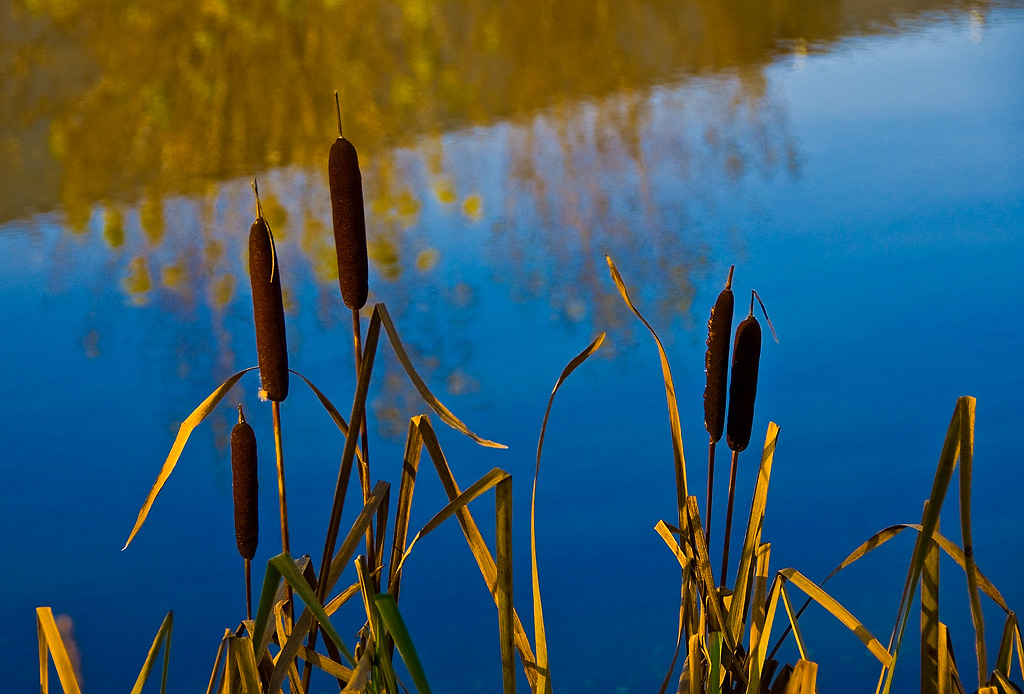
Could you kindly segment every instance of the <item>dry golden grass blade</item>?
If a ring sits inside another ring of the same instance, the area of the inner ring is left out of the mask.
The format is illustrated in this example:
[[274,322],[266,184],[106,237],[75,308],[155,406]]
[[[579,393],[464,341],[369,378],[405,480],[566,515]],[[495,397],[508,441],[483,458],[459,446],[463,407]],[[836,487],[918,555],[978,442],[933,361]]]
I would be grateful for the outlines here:
[[883,694],[889,694],[903,638],[909,618],[910,608],[923,567],[926,547],[932,539],[959,454],[960,444],[960,422],[963,415],[967,398],[961,397],[958,401],[951,419],[939,459],[928,506],[921,522],[922,529],[919,534],[915,546],[890,642],[890,651],[892,655],[892,663],[884,673],[884,683],[880,689]]
[[889,653],[864,625],[839,603],[818,586],[795,569],[790,568],[779,571],[781,575],[803,591],[816,602],[827,610],[860,639],[874,656],[885,666],[889,666],[892,659]]
[[297,652],[298,657],[320,669],[334,677],[348,682],[353,676],[354,671],[331,659],[314,651],[305,648],[301,646]]
[[360,555],[354,561],[358,577],[370,634],[369,642],[373,642],[379,653],[379,659],[374,670],[383,678],[383,691],[393,694],[398,694],[398,688],[396,678],[391,661],[386,649],[379,649],[380,644],[384,643],[384,630],[381,618],[374,601],[375,591],[373,581],[369,571],[366,557]]
[[447,425],[463,434],[482,446],[497,448],[508,448],[505,445],[484,439],[474,433],[431,393],[423,380],[416,371],[402,344],[397,331],[384,304],[379,303],[374,306],[374,316],[378,315],[388,336],[395,353],[411,381],[423,399],[438,415]]
[[247,636],[240,637],[232,635],[228,638],[228,653],[229,669],[238,673],[243,692],[247,694],[261,691],[255,656],[254,656],[252,640]]
[[536,494],[540,463],[547,424],[555,396],[562,385],[572,372],[586,361],[601,345],[606,337],[603,331],[598,337],[568,363],[561,373],[550,395],[543,420],[538,443],[531,501],[531,556],[534,624],[535,630],[535,642],[539,680],[538,687],[543,694],[548,694],[551,690],[550,676],[541,595],[539,585],[539,575],[537,555],[536,528]]
[[818,667],[816,663],[804,659],[800,659],[797,663],[792,672],[785,690],[785,694],[816,694],[816,679]]
[[341,606],[345,604],[356,594],[361,590],[358,582],[351,585],[343,591],[326,605],[324,606],[324,610],[327,615],[333,615]]
[[468,504],[509,477],[508,473],[498,468],[494,468],[460,494],[431,518],[417,534],[409,544],[404,553],[399,564],[399,571],[418,542],[454,515],[463,510]]
[[[497,569],[493,558],[468,508],[463,508],[456,511],[456,517],[492,597],[497,601]],[[412,419],[420,430],[424,445],[427,449],[448,498],[452,501],[459,497],[461,493],[444,456],[428,418],[424,416],[417,416]],[[538,675],[535,658],[528,638],[517,614],[513,608],[514,641],[532,690],[536,691]]]
[[727,628],[734,641],[738,643],[742,640],[750,589],[751,569],[754,565],[755,555],[761,544],[761,535],[766,507],[768,490],[774,455],[778,439],[779,427],[774,422],[770,422],[768,428],[746,531],[744,538],[740,562],[727,620]]
[[736,643],[729,632],[724,630],[725,621],[723,607],[715,584],[698,510],[696,497],[692,496],[686,499],[686,510],[688,514],[690,540],[697,553],[696,572],[703,585],[705,601],[709,607],[713,621],[712,630],[722,632],[729,650],[735,651]]
[[373,642],[369,640],[362,655],[352,673],[352,677],[342,692],[346,693],[364,692],[369,681],[372,671],[372,666],[375,654],[375,650]]
[[673,536],[667,524],[662,520],[657,523],[655,527],[656,531],[676,557],[680,565],[684,572],[688,570],[692,561],[690,557],[687,557]]
[[122,550],[127,548],[143,524],[157,496],[175,467],[186,443],[194,429],[202,422],[244,374],[259,367],[250,367],[239,372],[230,377],[206,398],[181,424],[171,449],[139,513],[134,526]]
[[995,665],[995,670],[1009,678],[1012,662],[1014,635],[1016,627],[1016,617],[1015,613],[1011,612],[1006,619],[997,654]]
[[[669,667],[661,686],[658,691],[658,694],[665,694],[671,680],[681,647],[685,632],[686,616],[686,593],[684,584],[681,590],[678,620],[677,641]],[[680,684],[682,688],[683,675],[681,675]],[[684,580],[686,575],[684,570]]]
[[798,650],[801,659],[806,659],[807,655],[805,643],[794,611],[784,583],[782,585],[781,593],[785,610],[789,619],[791,630],[794,636]]
[[[290,368],[289,372],[299,377],[305,383],[318,399],[325,410],[334,422],[344,437],[348,438],[349,427],[344,418],[327,396],[306,377],[302,374]],[[357,446],[355,455],[361,462],[362,458],[362,453]]]
[[971,611],[975,632],[975,641],[979,682],[979,688],[987,681],[987,658],[983,616],[978,585],[978,570],[974,560],[971,515],[971,489],[972,483],[975,414],[976,400],[972,398],[964,398],[960,423],[960,510],[961,532],[966,563],[967,581]]
[[938,633],[937,663],[938,665],[938,694],[950,694],[952,689],[951,680],[951,672],[954,666],[952,665],[948,631],[946,625],[940,622],[937,629]]
[[606,256],[613,280],[621,296],[627,305],[648,329],[656,342],[661,363],[669,413],[676,475],[678,518],[680,527],[684,525],[685,510],[684,509],[688,495],[686,468],[678,409],[673,381],[667,355],[660,339],[653,328],[632,303],[620,274],[609,256]]
[[937,694],[939,675],[938,661],[939,585],[939,546],[934,540],[928,544],[921,579],[921,694]]
[[756,557],[754,591],[751,607],[751,617],[750,646],[748,652],[748,692],[759,692],[762,675],[768,643],[768,634],[765,629],[767,590],[767,583],[769,572],[770,550],[770,544],[766,543],[759,546]]
[[60,682],[65,694],[81,694],[80,686],[75,675],[74,669],[64,643],[61,637],[50,607],[38,607],[36,611],[39,646],[40,682],[42,694],[48,694],[49,657],[52,657]]
[[388,591],[397,602],[399,598],[401,575],[399,564],[406,548],[412,499],[422,450],[422,439],[419,432],[419,428],[410,420],[405,448],[394,531],[393,536],[391,558],[389,566]]
[[[507,694],[514,694],[516,687],[513,611],[513,571],[512,548],[512,485],[510,476],[506,476],[495,486],[496,528],[497,599],[500,645],[503,679],[503,691]],[[540,670],[538,663],[538,676],[543,677],[546,673]]]
[[231,634],[231,630],[225,630],[225,634],[222,638],[218,647],[213,668],[206,693],[207,694],[213,694],[222,666],[225,662],[226,648],[226,639]]
[[1019,694],[1020,690],[1001,672],[997,670],[993,672],[990,684],[992,688],[996,690],[997,694]]
[[148,652],[142,668],[132,689],[130,694],[141,694],[142,690],[152,671],[153,666],[162,646],[164,647],[164,657],[161,687],[161,694],[166,691],[166,683],[168,670],[171,639],[171,632],[173,625],[173,612],[168,612],[160,627]]
[[688,641],[687,667],[689,676],[688,681],[688,694],[702,694],[701,657],[702,651],[700,634],[693,634]]

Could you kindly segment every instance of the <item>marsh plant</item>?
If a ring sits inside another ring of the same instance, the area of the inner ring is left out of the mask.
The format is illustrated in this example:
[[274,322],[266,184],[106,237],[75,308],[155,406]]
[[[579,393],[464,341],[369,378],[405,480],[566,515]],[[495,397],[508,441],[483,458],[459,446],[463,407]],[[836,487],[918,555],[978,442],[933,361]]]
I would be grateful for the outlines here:
[[[484,447],[505,447],[475,434],[433,394],[408,355],[384,303],[373,305],[364,334],[362,320],[367,298],[367,257],[361,181],[356,147],[342,136],[339,105],[338,136],[330,149],[328,170],[341,293],[352,315],[355,386],[347,419],[319,387],[289,366],[281,296],[282,276],[272,234],[256,195],[256,218],[249,232],[249,254],[258,363],[227,378],[184,420],[124,546],[134,541],[193,432],[249,371],[260,370],[260,396],[272,406],[282,551],[268,561],[255,603],[252,598],[250,568],[259,538],[256,504],[257,439],[239,404],[239,422],[230,436],[237,548],[245,563],[246,618],[222,634],[206,694],[307,692],[313,677],[336,680],[339,691],[397,694],[404,691],[430,692],[427,677],[399,608],[404,566],[419,541],[449,520],[457,522],[496,606],[503,692],[514,693],[520,670],[534,694],[552,693],[537,556],[536,491],[548,418],[559,388],[604,342],[603,332],[565,366],[552,389],[539,434],[530,515],[532,634],[528,632],[513,601],[512,476],[496,467],[464,488],[456,481],[436,436],[432,416]],[[889,693],[918,590],[921,621],[921,691],[931,694],[971,691],[1005,694],[1021,691],[1010,679],[1012,661],[1024,662],[1024,649],[1016,616],[974,562],[970,507],[975,401],[967,396],[957,401],[940,456],[931,492],[920,523],[886,527],[853,551],[822,583],[816,583],[794,568],[770,571],[771,545],[761,536],[780,427],[770,422],[761,451],[754,491],[736,557],[730,553],[738,456],[750,443],[762,341],[752,290],[749,313],[733,333],[733,269],[711,313],[706,356],[705,425],[709,435],[708,488],[704,513],[689,487],[676,396],[668,356],[656,332],[634,304],[615,264],[607,257],[611,279],[624,302],[649,331],[660,357],[671,433],[677,505],[673,516],[654,527],[680,566],[677,643],[658,694],[809,693],[817,691],[817,665],[809,659],[799,617],[813,600],[855,635],[881,666],[876,692]],[[289,547],[281,410],[293,374],[312,391],[345,438],[321,560],[316,566],[308,555],[295,558]],[[917,534],[895,623],[886,646],[822,587],[827,581],[906,529]],[[382,333],[429,412],[410,418],[395,501],[390,481],[374,480],[366,434],[366,401]],[[965,571],[976,638],[977,686],[956,667],[949,632],[938,614],[939,552],[944,552]],[[74,667],[49,607],[37,608],[41,692],[47,693],[51,658],[64,692],[81,691]],[[717,579],[709,549],[716,444],[724,436],[732,453],[722,555]],[[411,505],[424,452],[442,485],[448,501],[410,538]],[[166,689],[173,615],[168,613],[150,648],[132,692],[141,692],[162,654],[161,691]],[[962,547],[938,534],[938,518],[958,468]],[[996,603],[1008,615],[994,661],[990,662],[983,635],[981,593]],[[482,535],[469,506],[493,492],[495,537],[491,545]],[[344,640],[334,622],[337,610],[350,601],[361,603],[360,622],[342,630],[357,636]],[[785,664],[776,659],[779,647],[791,634],[800,658]],[[340,525],[347,501],[359,511],[349,528]],[[353,468],[357,470],[359,499],[346,499]],[[807,597],[799,609],[791,593],[795,587]]]

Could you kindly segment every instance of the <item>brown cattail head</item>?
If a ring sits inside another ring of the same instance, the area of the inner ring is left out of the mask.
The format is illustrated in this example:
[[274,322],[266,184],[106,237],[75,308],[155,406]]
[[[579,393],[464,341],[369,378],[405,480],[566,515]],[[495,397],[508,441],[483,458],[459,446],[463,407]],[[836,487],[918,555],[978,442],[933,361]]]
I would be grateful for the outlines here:
[[329,155],[328,175],[341,294],[347,307],[358,310],[365,305],[368,293],[368,263],[362,185],[357,153],[353,145],[341,135],[339,106],[339,136],[331,147]]
[[258,497],[257,450],[255,434],[251,426],[245,421],[241,405],[239,405],[239,423],[234,426],[231,435],[231,456],[235,527],[237,548],[242,558],[251,560],[255,555],[258,542]]
[[284,314],[279,266],[270,229],[258,208],[258,215],[251,227],[249,237],[249,269],[252,291],[258,360],[261,376],[262,390],[267,399],[280,402],[284,400],[288,393],[289,376]]
[[707,351],[705,356],[706,384],[704,395],[705,426],[713,442],[718,442],[723,434],[725,419],[729,361],[730,340],[732,333],[734,298],[731,288],[734,266],[730,267],[725,287],[720,293],[712,309],[708,325]]
[[744,450],[749,443],[752,427],[761,344],[761,328],[753,313],[753,297],[752,295],[750,313],[737,327],[733,349],[732,369],[729,396],[727,430],[727,442],[730,449],[737,452]]

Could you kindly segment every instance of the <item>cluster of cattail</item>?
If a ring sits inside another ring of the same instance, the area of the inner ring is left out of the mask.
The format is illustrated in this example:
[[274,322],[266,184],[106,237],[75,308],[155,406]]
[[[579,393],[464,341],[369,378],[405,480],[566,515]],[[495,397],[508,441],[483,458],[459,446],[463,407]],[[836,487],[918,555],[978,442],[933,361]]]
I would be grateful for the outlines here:
[[[262,211],[255,181],[252,186],[256,197],[256,218],[249,231],[249,263],[257,352],[261,383],[260,396],[272,403],[283,550],[289,552],[289,544],[280,413],[280,404],[287,397],[289,382],[288,356],[280,268],[272,231]],[[328,173],[341,294],[347,307],[352,309],[357,377],[360,360],[360,341],[359,310],[365,305],[368,294],[368,263],[361,177],[355,147],[341,135],[340,104],[338,110],[339,135],[329,151]],[[245,420],[239,404],[239,422],[233,429],[231,439],[233,489],[235,508],[236,539],[239,551],[245,561],[247,613],[251,615],[251,593],[250,564],[256,550],[258,534],[257,498],[258,494],[256,440],[252,427]],[[367,459],[364,422],[353,423],[353,435],[363,432],[363,462]]]
[[[752,427],[761,345],[761,327],[752,312],[756,292],[752,292],[749,314],[737,327],[732,344],[731,377],[729,379],[730,349],[734,303],[732,288],[734,265],[729,271],[725,287],[720,293],[712,310],[708,324],[707,350],[705,355],[706,385],[704,394],[705,426],[710,437],[709,448],[707,506],[705,524],[705,538],[710,543],[715,457],[715,449],[724,432],[728,446],[732,452],[721,577],[721,585],[726,581],[738,455],[748,446]],[[728,414],[726,417],[726,391],[728,387]]]

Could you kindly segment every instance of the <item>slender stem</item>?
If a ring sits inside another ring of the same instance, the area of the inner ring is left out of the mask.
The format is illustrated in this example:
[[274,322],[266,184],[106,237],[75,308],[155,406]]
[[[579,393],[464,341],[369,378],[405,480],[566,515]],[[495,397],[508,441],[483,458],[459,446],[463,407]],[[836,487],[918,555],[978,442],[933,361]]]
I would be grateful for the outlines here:
[[251,560],[248,558],[244,558],[245,579],[246,587],[246,608],[247,620],[252,620],[251,605],[252,601],[251,594]]
[[[279,492],[282,545],[283,552],[290,553],[287,506],[286,498],[282,439],[280,415],[280,403],[272,400],[272,412],[275,443],[276,462]],[[292,596],[292,590],[291,585],[286,583],[286,599],[290,606]]]
[[[361,443],[362,461],[357,461],[364,505],[371,495],[371,485],[368,452],[368,441],[365,408],[362,419],[358,426],[361,434]],[[361,338],[361,323],[359,309],[352,309],[352,322],[355,370],[356,381],[358,382],[360,373],[362,355]],[[367,564],[371,571],[376,571],[376,561],[373,523],[372,519],[366,530],[366,550]],[[374,586],[379,590],[379,584]]]
[[726,586],[727,573],[729,560],[729,550],[731,529],[734,501],[735,481],[739,451],[733,451],[732,456],[730,474],[726,524],[724,539],[723,556],[720,586]]
[[712,515],[713,489],[716,442],[712,439],[709,443],[708,472],[708,482],[706,508],[705,527],[705,540],[707,545],[710,546]]

